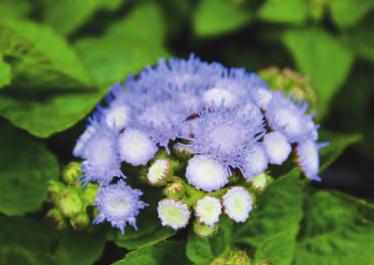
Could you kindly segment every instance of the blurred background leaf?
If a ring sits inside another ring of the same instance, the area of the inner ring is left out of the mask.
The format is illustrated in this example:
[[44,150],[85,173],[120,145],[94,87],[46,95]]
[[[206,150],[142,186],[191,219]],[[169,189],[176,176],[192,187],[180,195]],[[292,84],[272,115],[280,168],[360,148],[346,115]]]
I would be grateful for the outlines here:
[[0,212],[9,215],[22,215],[26,213],[38,210],[41,206],[47,195],[47,182],[53,179],[57,179],[59,175],[59,167],[58,162],[55,156],[47,150],[43,143],[39,142],[9,126],[0,126],[0,158],[0,190]]
[[201,0],[198,4],[194,13],[193,23],[196,34],[200,36],[212,36],[229,32],[236,30],[250,22],[253,17],[253,10],[248,6],[246,1],[238,0]]

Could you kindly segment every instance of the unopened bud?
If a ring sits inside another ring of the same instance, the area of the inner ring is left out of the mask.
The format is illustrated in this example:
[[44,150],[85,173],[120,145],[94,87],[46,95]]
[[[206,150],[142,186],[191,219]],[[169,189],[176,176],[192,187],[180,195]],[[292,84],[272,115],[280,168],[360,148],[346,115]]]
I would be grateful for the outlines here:
[[77,190],[71,188],[67,188],[61,193],[59,202],[57,202],[60,209],[63,214],[68,217],[72,217],[74,215],[78,214],[83,208],[83,204],[82,200],[79,195]]
[[66,223],[64,217],[62,213],[59,209],[55,208],[53,208],[48,211],[46,216],[52,220],[54,224],[56,229],[60,230],[65,228],[66,227]]
[[86,212],[82,212],[74,216],[70,219],[70,223],[74,229],[81,230],[82,230],[87,227],[90,223],[90,219],[87,213]]
[[246,252],[242,250],[231,250],[227,256],[225,263],[225,265],[249,265],[251,264],[251,260]]
[[205,238],[209,237],[215,234],[218,230],[219,226],[216,224],[212,226],[205,225],[197,221],[194,222],[193,230],[196,235],[200,237]]
[[63,180],[70,184],[72,184],[77,181],[79,177],[81,174],[81,167],[80,163],[76,162],[71,162],[66,166],[65,166],[62,172]]
[[166,196],[171,199],[179,199],[183,196],[184,192],[184,185],[182,181],[181,180],[177,180],[169,184],[164,188],[163,192],[165,195]]

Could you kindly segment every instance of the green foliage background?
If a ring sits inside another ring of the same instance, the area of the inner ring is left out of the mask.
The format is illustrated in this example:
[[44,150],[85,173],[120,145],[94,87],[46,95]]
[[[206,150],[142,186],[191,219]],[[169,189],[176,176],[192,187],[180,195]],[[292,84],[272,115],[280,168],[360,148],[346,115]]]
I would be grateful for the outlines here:
[[[374,81],[374,1],[368,0],[147,0],[0,0],[0,264],[8,265],[67,264],[81,265],[98,264],[211,264],[232,250],[243,249],[253,257],[253,264],[294,265],[374,265],[374,181],[372,177],[374,153],[373,85]],[[321,152],[322,169],[335,162],[323,175],[323,184],[310,185],[300,178],[298,170],[283,173],[258,199],[258,206],[244,225],[237,225],[223,217],[217,235],[209,239],[198,238],[192,233],[178,233],[160,226],[152,209],[140,216],[139,233],[127,231],[125,238],[102,226],[86,232],[78,232],[70,230],[57,231],[45,217],[48,206],[45,202],[48,181],[60,178],[60,167],[72,159],[71,150],[77,137],[84,128],[84,120],[104,94],[109,85],[156,62],[159,57],[186,56],[192,51],[205,60],[219,61],[228,66],[245,67],[250,71],[257,71],[273,65],[281,68],[290,67],[308,76],[317,93],[318,98],[317,113],[323,130],[321,138],[332,143]],[[333,161],[351,144],[340,159]]]

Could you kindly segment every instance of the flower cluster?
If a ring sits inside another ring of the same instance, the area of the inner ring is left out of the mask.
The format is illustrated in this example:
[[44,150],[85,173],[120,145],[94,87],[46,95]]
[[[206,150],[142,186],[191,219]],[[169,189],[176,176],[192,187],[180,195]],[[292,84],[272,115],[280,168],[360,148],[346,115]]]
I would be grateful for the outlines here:
[[176,189],[188,186],[206,195],[192,201],[169,197],[160,201],[158,207],[158,213],[162,224],[178,229],[186,226],[190,217],[190,207],[195,208],[195,214],[200,223],[211,226],[217,223],[222,212],[226,213],[235,222],[245,222],[253,206],[254,199],[250,192],[243,186],[230,187],[230,176],[239,171],[246,181],[251,181],[266,172],[271,164],[280,165],[287,161],[294,150],[297,162],[306,177],[312,180],[318,180],[319,162],[318,126],[313,121],[314,112],[310,113],[308,105],[284,92],[271,90],[256,74],[247,72],[241,68],[227,68],[220,64],[204,62],[192,55],[186,60],[181,59],[159,60],[155,67],[148,67],[136,76],[130,76],[123,85],[117,84],[112,86],[106,98],[105,104],[99,106],[90,118],[87,128],[78,140],[73,152],[75,156],[82,158],[83,183],[96,182],[100,185],[94,205],[100,210],[95,222],[106,220],[123,231],[127,223],[136,228],[136,218],[140,210],[148,205],[140,200],[142,192],[125,185],[126,173],[122,169],[127,166],[139,167],[147,166],[147,183],[153,185],[167,185],[169,179],[174,178],[171,163],[167,158],[157,158],[157,153],[163,150],[169,155],[180,154],[186,161],[187,167],[182,170],[182,184],[168,187],[166,194],[174,194]]

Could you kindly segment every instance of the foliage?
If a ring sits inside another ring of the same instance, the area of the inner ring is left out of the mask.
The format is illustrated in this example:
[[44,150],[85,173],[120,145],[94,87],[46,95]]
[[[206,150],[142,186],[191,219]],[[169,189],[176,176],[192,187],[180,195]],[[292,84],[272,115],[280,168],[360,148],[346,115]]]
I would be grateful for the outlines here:
[[[317,264],[321,265],[370,264],[374,261],[374,205],[370,202],[323,186],[306,183],[299,171],[291,166],[284,172],[279,173],[265,191],[257,193],[256,206],[246,223],[238,225],[225,218],[221,218],[218,230],[212,237],[202,238],[193,233],[191,228],[179,233],[161,226],[155,214],[157,198],[146,197],[151,206],[140,215],[137,232],[127,229],[124,236],[104,226],[97,226],[81,231],[51,225],[45,217],[51,208],[48,202],[48,183],[61,179],[60,166],[72,160],[71,151],[78,133],[82,131],[84,119],[103,97],[109,85],[122,81],[130,74],[135,74],[147,65],[153,65],[159,57],[183,56],[193,52],[205,59],[221,61],[230,66],[246,67],[251,71],[256,71],[276,89],[280,86],[286,90],[305,97],[317,111],[322,127],[347,133],[321,132],[320,141],[329,141],[329,145],[321,150],[321,169],[345,163],[337,158],[343,153],[353,169],[369,162],[373,155],[372,91],[374,63],[373,1],[325,0],[198,0],[194,1],[152,0],[115,0],[53,1],[1,0],[0,6],[0,264],[24,264],[28,265],[51,264],[115,264],[119,265],[140,264],[237,264],[240,259],[259,265],[269,264],[279,265]],[[361,144],[344,153],[345,149],[361,140]],[[275,63],[279,68],[267,68]],[[280,69],[292,67],[295,71]],[[328,173],[322,178],[330,178]],[[154,193],[153,188],[146,193]]]

